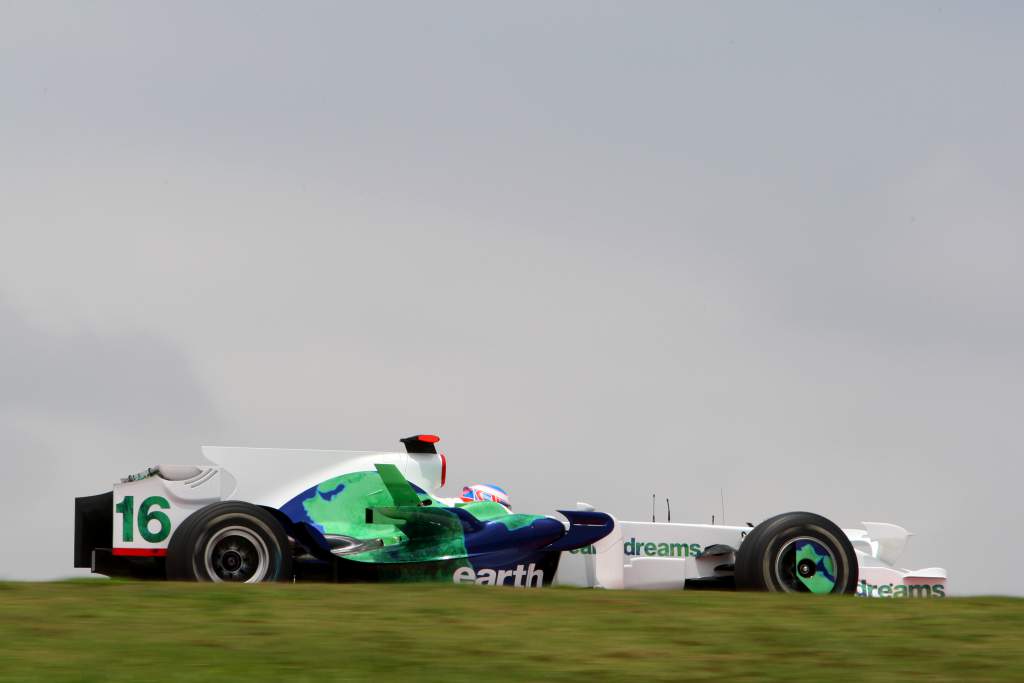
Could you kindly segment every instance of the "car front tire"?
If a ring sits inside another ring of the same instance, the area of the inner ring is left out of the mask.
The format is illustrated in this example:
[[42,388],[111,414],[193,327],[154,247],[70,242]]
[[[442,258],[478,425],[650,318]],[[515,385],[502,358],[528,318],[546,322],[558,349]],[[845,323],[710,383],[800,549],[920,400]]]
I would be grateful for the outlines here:
[[738,551],[735,570],[735,581],[738,589],[777,592],[851,594],[856,591],[859,567],[853,545],[839,527],[823,516],[806,512],[789,512],[767,519],[757,526],[745,537]]

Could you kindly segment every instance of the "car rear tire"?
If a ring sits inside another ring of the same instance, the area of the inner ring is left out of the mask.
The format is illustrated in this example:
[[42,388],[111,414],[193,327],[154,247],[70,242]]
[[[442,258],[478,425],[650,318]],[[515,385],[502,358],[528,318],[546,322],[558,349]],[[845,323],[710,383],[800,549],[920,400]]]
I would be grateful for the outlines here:
[[209,505],[192,514],[177,529],[169,542],[166,567],[168,580],[252,583],[288,581],[292,580],[292,559],[288,538],[280,523],[267,511],[253,504],[237,501],[224,501]]
[[767,519],[753,529],[744,539],[737,554],[735,570],[735,581],[738,589],[759,591],[850,594],[856,591],[859,565],[852,544],[839,527],[825,517],[807,512],[789,512]]

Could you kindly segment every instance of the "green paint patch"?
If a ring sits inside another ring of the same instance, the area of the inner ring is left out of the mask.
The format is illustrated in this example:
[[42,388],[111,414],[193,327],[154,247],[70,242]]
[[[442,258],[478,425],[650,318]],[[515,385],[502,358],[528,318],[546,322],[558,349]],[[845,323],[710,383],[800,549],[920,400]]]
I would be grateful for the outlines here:
[[797,572],[797,577],[807,588],[811,593],[824,594],[831,593],[835,588],[835,581],[827,577],[836,575],[833,559],[826,553],[818,553],[813,542],[799,542],[795,555],[795,561],[798,567],[801,561],[807,561],[813,563],[815,567],[824,567],[827,573],[820,571],[809,577],[804,577]]
[[[354,472],[330,479],[317,486],[316,493],[302,502],[306,514],[328,534],[336,534],[364,540],[381,538],[384,547],[345,556],[348,561],[411,565],[402,576],[409,580],[429,580],[440,572],[449,578],[454,568],[468,565],[464,534],[461,522],[455,514],[443,508],[443,504],[426,494],[416,494],[395,467],[379,466],[377,471]],[[440,568],[424,564],[438,560],[453,560]],[[367,523],[367,508],[373,509],[373,522]]]
[[365,524],[365,507],[389,506],[394,503],[378,472],[356,472],[329,479],[319,485],[316,494],[303,501],[303,507],[310,519],[321,527],[325,533],[349,536],[359,539],[382,538],[386,544],[400,542],[406,538],[394,524]]
[[483,522],[491,521],[500,523],[511,531],[527,527],[536,520],[546,518],[542,515],[534,515],[513,513],[499,503],[491,501],[476,501],[460,506],[475,518]]
[[505,507],[498,503],[490,501],[475,501],[460,505],[459,507],[469,513],[475,518],[481,521],[488,521],[504,519],[512,514]]

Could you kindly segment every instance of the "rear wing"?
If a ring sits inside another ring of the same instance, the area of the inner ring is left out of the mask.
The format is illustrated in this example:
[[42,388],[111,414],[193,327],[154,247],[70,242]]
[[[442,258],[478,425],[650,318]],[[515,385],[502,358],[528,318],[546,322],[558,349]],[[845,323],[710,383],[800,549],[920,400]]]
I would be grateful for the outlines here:
[[74,547],[74,568],[93,568],[93,551],[97,549],[109,549],[113,547],[113,492],[75,498]]

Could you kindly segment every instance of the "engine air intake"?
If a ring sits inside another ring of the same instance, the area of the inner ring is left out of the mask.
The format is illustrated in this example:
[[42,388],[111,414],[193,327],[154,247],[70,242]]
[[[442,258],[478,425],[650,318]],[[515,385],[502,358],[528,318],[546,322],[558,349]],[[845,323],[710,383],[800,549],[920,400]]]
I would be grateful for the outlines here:
[[435,445],[440,440],[437,435],[422,434],[404,438],[400,440],[406,446],[406,452],[412,454],[438,454]]

